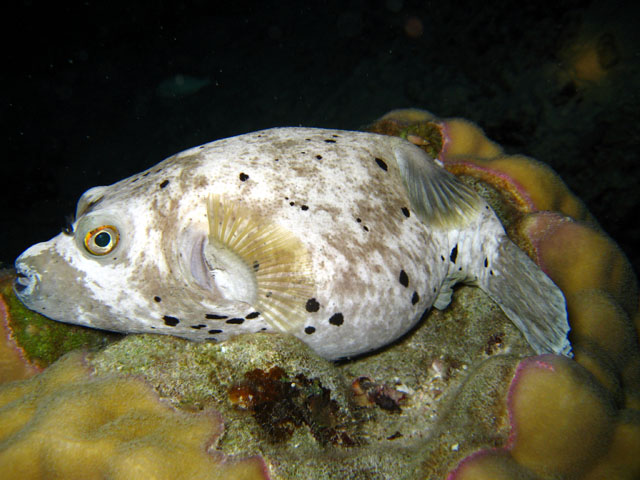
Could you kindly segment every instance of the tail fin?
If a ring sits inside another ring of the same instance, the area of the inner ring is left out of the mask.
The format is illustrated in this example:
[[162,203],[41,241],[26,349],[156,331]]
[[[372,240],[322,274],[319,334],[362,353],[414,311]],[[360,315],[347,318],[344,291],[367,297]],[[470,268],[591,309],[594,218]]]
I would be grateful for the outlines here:
[[498,255],[493,258],[493,264],[479,276],[478,285],[485,292],[498,304],[508,317],[521,331],[530,345],[539,353],[552,353],[572,356],[570,343],[567,338],[570,328],[567,318],[566,303],[562,292],[529,257],[505,236],[498,246]]

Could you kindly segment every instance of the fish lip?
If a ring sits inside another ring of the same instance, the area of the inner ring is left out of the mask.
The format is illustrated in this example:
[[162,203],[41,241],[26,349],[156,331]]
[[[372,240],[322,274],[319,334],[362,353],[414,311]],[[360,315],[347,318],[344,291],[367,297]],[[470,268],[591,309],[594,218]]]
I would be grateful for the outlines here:
[[27,298],[33,296],[40,281],[40,275],[33,269],[21,262],[16,261],[15,267],[16,271],[16,277],[13,283],[13,289],[16,295],[22,300]]

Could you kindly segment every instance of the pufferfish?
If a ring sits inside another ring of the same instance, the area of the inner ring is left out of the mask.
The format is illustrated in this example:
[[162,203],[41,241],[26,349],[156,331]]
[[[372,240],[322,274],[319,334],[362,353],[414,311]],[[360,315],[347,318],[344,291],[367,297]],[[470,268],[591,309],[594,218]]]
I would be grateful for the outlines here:
[[382,347],[408,332],[432,305],[441,310],[450,303],[453,285],[461,282],[478,286],[501,307],[535,351],[571,355],[565,302],[562,292],[506,235],[502,224],[484,200],[419,148],[404,139],[370,133],[310,128],[274,128],[208,143],[179,153],[143,172],[108,186],[93,187],[80,197],[73,223],[55,238],[28,248],[16,261],[17,278],[13,289],[27,307],[55,320],[113,331],[169,334],[195,340],[224,340],[241,333],[277,331],[295,335],[327,360],[350,357]]

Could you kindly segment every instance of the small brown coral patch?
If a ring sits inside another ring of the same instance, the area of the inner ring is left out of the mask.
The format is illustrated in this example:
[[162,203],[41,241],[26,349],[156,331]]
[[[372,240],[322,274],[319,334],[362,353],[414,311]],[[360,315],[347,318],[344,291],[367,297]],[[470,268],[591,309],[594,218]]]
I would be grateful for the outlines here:
[[275,366],[268,370],[255,369],[246,373],[243,381],[230,387],[228,395],[230,402],[238,408],[251,412],[270,442],[285,442],[298,427],[306,426],[315,439],[323,445],[330,444],[346,446],[352,446],[357,443],[346,431],[345,419],[337,402],[331,398],[331,391],[324,387],[318,379],[309,379],[301,374],[291,377],[280,367]]

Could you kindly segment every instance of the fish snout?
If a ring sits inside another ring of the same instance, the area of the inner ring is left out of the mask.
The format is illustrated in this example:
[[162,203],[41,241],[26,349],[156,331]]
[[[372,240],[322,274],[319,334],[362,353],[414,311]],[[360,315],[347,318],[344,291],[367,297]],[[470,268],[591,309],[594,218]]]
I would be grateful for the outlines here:
[[23,260],[21,255],[15,262],[16,276],[13,287],[17,296],[23,301],[34,294],[39,283],[40,279],[40,275]]

